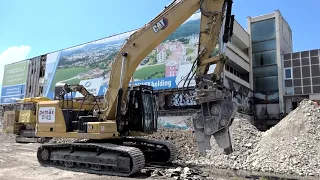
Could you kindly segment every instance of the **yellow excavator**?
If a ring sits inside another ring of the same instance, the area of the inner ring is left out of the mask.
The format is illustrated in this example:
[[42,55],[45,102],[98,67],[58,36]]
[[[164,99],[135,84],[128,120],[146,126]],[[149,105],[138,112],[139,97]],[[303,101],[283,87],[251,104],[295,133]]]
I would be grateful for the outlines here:
[[51,138],[40,137],[36,137],[35,133],[36,121],[36,106],[38,102],[43,101],[48,101],[52,99],[44,97],[35,97],[32,98],[17,99],[14,104],[7,105],[3,105],[3,133],[15,135],[15,139],[17,143],[41,143],[48,142]]
[[[223,51],[232,34],[234,15],[231,16],[232,0],[175,0],[170,4],[157,16],[153,20],[131,35],[124,44],[115,58],[112,68],[108,88],[104,96],[104,101],[98,102],[82,85],[57,84],[55,92],[60,97],[56,100],[39,102],[37,106],[37,116],[36,133],[37,137],[79,138],[88,140],[84,141],[71,143],[41,144],[37,151],[37,159],[41,165],[51,167],[66,167],[67,169],[98,174],[121,176],[130,176],[139,172],[147,164],[165,164],[174,161],[177,156],[177,150],[174,144],[160,140],[149,140],[142,137],[157,131],[157,110],[153,88],[145,85],[131,86],[129,84],[135,70],[145,57],[171,34],[193,14],[200,9],[201,13],[201,19],[198,55],[188,75],[195,78],[197,94],[196,100],[201,106],[201,111],[193,116],[193,123],[199,151],[205,154],[206,150],[210,148],[209,138],[213,135],[218,145],[228,153],[233,152],[229,132],[229,127],[236,114],[230,91],[223,86],[221,74],[228,57],[224,55]],[[76,92],[81,92],[86,100],[81,102],[63,98],[66,94]],[[214,48],[220,39],[220,55],[212,56]],[[217,66],[212,74],[208,74],[209,66],[213,64]]]

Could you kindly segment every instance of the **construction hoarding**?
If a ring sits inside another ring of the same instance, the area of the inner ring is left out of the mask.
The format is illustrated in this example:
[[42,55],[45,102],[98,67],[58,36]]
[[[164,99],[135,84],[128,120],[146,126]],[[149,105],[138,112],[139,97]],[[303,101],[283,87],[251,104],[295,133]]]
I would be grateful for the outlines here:
[[2,85],[1,96],[1,104],[13,103],[16,99],[20,99],[24,98],[27,78],[28,69],[29,61],[25,60],[26,61],[22,61],[11,64],[6,65],[4,68],[4,72]]
[[[99,96],[103,95],[108,87],[109,78],[114,58],[117,54],[125,41],[135,30],[96,41],[74,47],[47,55],[46,73],[45,78],[46,83],[45,88],[46,96],[50,98],[54,98],[54,88],[56,83],[60,82],[72,84],[83,84],[92,93]],[[134,73],[134,84],[143,84],[153,86],[155,90],[179,88],[183,86],[184,81],[181,81],[190,71],[192,64],[196,58],[198,49],[200,21],[200,12],[192,16],[164,41],[156,48],[143,60]],[[191,81],[190,86],[194,86],[194,81]],[[80,94],[75,94],[76,97],[80,97]],[[214,65],[210,70],[214,71]],[[218,53],[216,48],[214,53]]]

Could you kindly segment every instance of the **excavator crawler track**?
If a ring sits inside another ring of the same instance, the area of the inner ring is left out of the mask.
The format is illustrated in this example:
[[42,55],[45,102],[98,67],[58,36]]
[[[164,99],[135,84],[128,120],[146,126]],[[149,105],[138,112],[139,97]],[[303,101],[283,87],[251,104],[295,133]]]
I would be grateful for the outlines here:
[[177,156],[177,150],[174,144],[167,141],[153,140],[138,138],[119,138],[115,139],[91,140],[74,143],[52,144],[46,144],[39,146],[37,153],[38,162],[43,166],[60,167],[60,168],[65,167],[70,170],[90,173],[102,175],[122,176],[125,177],[130,176],[141,171],[142,168],[147,164],[155,164],[164,165],[172,162]]
[[48,166],[60,168],[65,167],[70,170],[90,173],[102,175],[122,176],[125,177],[130,176],[141,171],[141,170],[145,165],[145,159],[143,153],[137,148],[117,145],[113,144],[105,143],[66,143],[62,144],[51,144],[41,145],[38,149],[37,154],[37,158],[39,162],[42,166]]
[[[164,165],[165,164],[170,163],[176,159],[177,157],[178,152],[176,146],[170,142],[166,141],[156,140],[152,140],[140,138],[125,138],[124,140],[124,144],[122,145],[126,145],[126,143],[131,146],[139,148],[144,154],[145,155],[146,163],[149,164],[160,164]],[[135,144],[130,144],[133,143]]]
[[145,158],[146,164],[162,164],[162,165],[170,163],[176,159],[178,153],[177,149],[175,145],[168,141],[158,140],[153,140],[135,137],[125,137],[121,138],[112,139],[96,140],[89,140],[85,143],[107,143],[120,145],[122,146],[135,147],[139,149],[143,152]]

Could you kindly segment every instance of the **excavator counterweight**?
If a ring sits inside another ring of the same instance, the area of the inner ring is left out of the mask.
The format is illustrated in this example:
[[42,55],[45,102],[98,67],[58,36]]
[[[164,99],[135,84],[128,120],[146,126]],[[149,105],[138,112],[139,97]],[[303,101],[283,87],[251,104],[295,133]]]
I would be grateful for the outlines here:
[[[147,164],[165,164],[174,161],[177,156],[177,149],[171,142],[145,139],[140,136],[147,136],[157,131],[158,126],[157,122],[158,116],[153,87],[144,85],[134,86],[129,87],[129,83],[136,69],[146,56],[200,8],[201,14],[199,45],[198,53],[187,79],[195,78],[196,83],[197,101],[201,106],[201,111],[193,116],[193,122],[199,150],[203,155],[210,148],[209,139],[214,136],[219,146],[224,149],[226,153],[231,153],[232,149],[228,127],[229,127],[235,115],[235,108],[230,93],[223,85],[221,74],[228,57],[224,55],[223,50],[224,44],[228,42],[232,34],[232,28],[234,16],[231,14],[232,0],[175,0],[157,16],[153,20],[131,35],[124,44],[114,59],[107,91],[104,96],[104,101],[100,102],[81,85],[57,84],[56,96],[58,100],[39,102],[37,106],[37,115],[36,134],[40,137],[80,138],[89,140],[79,142],[55,144],[42,144],[37,151],[38,162],[44,166],[63,166],[75,170],[81,170],[94,173],[121,176],[129,176],[138,172]],[[75,91],[80,92],[84,97],[83,102],[64,98],[64,96]],[[216,56],[211,55],[219,39],[220,55]],[[216,66],[213,74],[207,74],[211,64]]]

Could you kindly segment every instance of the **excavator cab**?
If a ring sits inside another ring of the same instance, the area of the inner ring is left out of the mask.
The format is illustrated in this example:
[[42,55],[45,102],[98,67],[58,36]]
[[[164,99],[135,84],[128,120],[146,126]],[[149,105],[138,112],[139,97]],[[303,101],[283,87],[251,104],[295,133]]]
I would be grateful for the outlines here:
[[122,125],[123,132],[128,132],[133,131],[147,133],[151,133],[157,131],[157,113],[155,97],[153,91],[153,87],[145,85],[133,86],[135,87],[128,88],[127,109],[126,113],[122,116],[120,125]]
[[[155,97],[153,93],[153,87],[145,85],[141,85],[137,86],[127,87],[127,97],[126,102],[119,101],[116,118],[117,122],[117,130],[120,134],[120,136],[124,135],[124,136],[128,135],[131,131],[138,132],[147,133],[149,134],[157,130],[157,111],[155,103]],[[99,115],[94,115],[92,108],[84,108],[85,104],[81,103],[80,108],[74,108],[74,103],[72,104],[73,100],[65,105],[64,107],[65,103],[62,103],[61,107],[66,126],[66,132],[71,132],[76,131],[82,133],[87,133],[87,126],[88,122],[96,122],[103,121]],[[61,101],[64,101],[64,96],[68,93],[75,91],[80,92],[84,92],[85,96],[95,98],[86,88],[79,84],[75,84],[57,83],[55,89],[58,98],[55,98]],[[98,103],[94,106],[95,108],[99,107]],[[97,110],[101,112],[101,109]],[[125,108],[122,106],[125,105]]]

